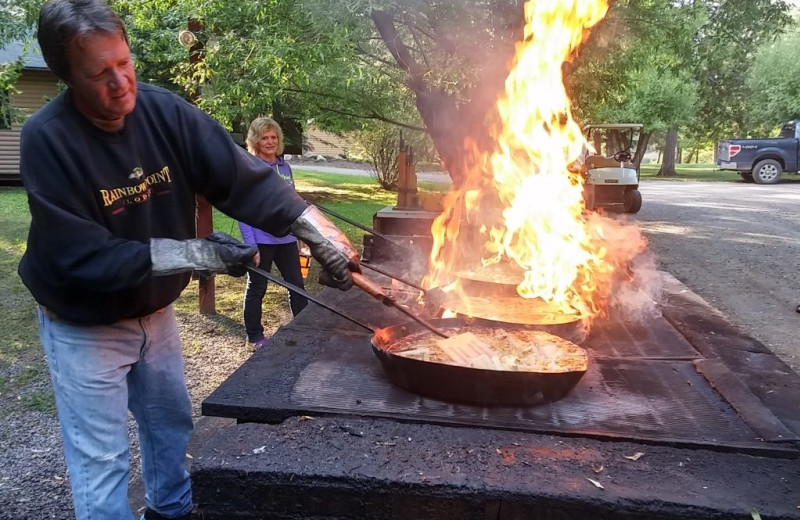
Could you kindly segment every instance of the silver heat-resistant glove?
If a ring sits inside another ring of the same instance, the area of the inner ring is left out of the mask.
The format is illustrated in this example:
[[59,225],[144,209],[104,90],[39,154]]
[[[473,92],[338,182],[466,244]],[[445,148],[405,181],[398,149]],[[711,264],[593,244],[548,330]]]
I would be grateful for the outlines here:
[[353,282],[350,273],[351,269],[358,271],[358,254],[345,235],[315,206],[310,205],[290,227],[290,232],[309,246],[312,256],[319,261],[322,267],[331,277],[330,283],[326,284],[343,290],[351,289]]
[[204,239],[177,240],[162,238],[154,238],[150,240],[150,250],[152,265],[152,272],[154,276],[161,276],[190,271],[195,271],[204,276],[223,273],[233,276],[243,276],[247,271],[247,265],[252,265],[254,256],[258,251],[257,246],[244,244],[224,233],[217,232],[210,235]]

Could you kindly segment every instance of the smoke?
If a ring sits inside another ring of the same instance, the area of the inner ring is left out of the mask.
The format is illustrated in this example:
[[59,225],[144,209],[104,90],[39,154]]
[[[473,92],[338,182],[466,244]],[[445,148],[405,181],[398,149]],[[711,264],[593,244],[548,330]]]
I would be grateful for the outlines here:
[[[382,256],[388,256],[392,259],[385,268],[392,274],[415,283],[419,282],[428,272],[428,258],[430,250],[430,239],[424,236],[393,236],[390,243],[386,243],[381,239],[376,239],[375,248],[383,250]],[[410,286],[402,284],[398,287],[408,290]]]
[[665,300],[666,293],[663,280],[657,269],[657,261],[653,253],[649,250],[640,254],[631,260],[629,267],[630,278],[616,287],[610,300],[610,305],[613,313],[623,320],[643,323],[661,316],[661,308]]
[[612,218],[596,213],[593,217],[594,224],[601,226],[608,253],[608,258],[616,267],[615,274],[608,288],[608,313],[613,313],[624,320],[642,322],[661,316],[660,306],[664,301],[664,284],[657,268],[657,259],[647,246],[647,240],[639,226],[623,218]]
[[604,314],[612,314],[626,320],[642,322],[661,316],[660,308],[665,298],[665,289],[663,280],[657,268],[657,259],[648,248],[648,242],[641,229],[637,224],[621,217],[614,218],[598,213],[590,213],[586,224],[594,230],[594,234],[607,251],[606,260],[609,264],[614,266],[613,275],[609,280],[599,281],[601,299],[606,301]]

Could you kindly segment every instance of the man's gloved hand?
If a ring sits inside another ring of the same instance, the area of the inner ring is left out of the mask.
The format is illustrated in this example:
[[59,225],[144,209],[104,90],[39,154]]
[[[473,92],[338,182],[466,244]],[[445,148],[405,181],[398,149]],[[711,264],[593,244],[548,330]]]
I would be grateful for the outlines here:
[[[352,278],[348,272],[345,279],[341,280],[336,278],[331,272],[326,269],[322,269],[319,275],[318,282],[322,285],[334,288],[345,290],[349,289],[352,285]],[[347,285],[347,286],[348,287],[343,287],[343,285]],[[348,281],[350,282],[348,286]]]
[[224,273],[233,276],[243,276],[247,271],[247,265],[253,264],[253,258],[258,252],[257,246],[244,244],[224,233],[216,232],[203,239],[176,240],[161,238],[150,239],[150,250],[152,265],[152,272],[154,276],[161,276],[190,271],[197,271],[204,276],[208,276],[219,273]]
[[290,232],[307,244],[313,257],[319,261],[327,277],[324,284],[344,290],[351,288],[353,284],[350,274],[351,270],[360,271],[358,264],[358,254],[344,234],[315,206],[310,205],[290,227]]
[[236,277],[244,276],[247,272],[247,266],[252,265],[257,265],[256,257],[259,253],[257,245],[252,245],[244,244],[228,234],[220,232],[214,232],[204,239],[228,247],[220,248],[220,255],[228,267],[226,274]]

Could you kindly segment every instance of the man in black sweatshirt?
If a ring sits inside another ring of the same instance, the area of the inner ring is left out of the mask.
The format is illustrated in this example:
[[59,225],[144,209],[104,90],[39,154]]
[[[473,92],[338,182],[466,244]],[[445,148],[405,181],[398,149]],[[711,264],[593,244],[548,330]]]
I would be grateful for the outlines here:
[[279,236],[290,232],[310,245],[313,254],[341,290],[352,287],[349,269],[357,266],[357,254],[344,235],[316,209],[306,204],[269,166],[237,146],[224,128],[200,110],[166,90],[137,82],[124,25],[103,0],[51,0],[41,7],[37,38],[48,66],[69,87],[25,122],[21,139],[21,172],[32,216],[27,248],[18,268],[20,276],[39,304],[40,334],[50,369],[78,519],[132,519],[127,497],[128,467],[127,410],[132,411],[138,426],[148,520],[166,518],[189,519],[192,507],[190,483],[184,464],[185,450],[192,430],[191,407],[184,379],[180,340],[171,304],[190,281],[192,271],[243,275],[257,250],[216,234],[204,239],[195,238],[195,194],[200,194],[229,216]]

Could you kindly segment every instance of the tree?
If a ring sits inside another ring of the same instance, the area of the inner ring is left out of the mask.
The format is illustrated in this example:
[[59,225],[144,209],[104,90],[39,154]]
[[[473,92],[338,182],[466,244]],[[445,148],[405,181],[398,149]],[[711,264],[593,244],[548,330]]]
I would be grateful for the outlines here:
[[787,120],[800,118],[800,62],[797,58],[800,54],[800,33],[796,30],[785,35],[777,41],[761,46],[754,55],[753,62],[746,79],[747,95],[747,127],[762,135],[774,129]]
[[372,173],[382,188],[392,191],[397,190],[399,177],[398,157],[401,141],[400,130],[395,126],[386,123],[376,122],[367,129],[360,132],[357,142],[369,159],[372,169]]
[[[673,149],[677,143],[677,129],[691,123],[696,113],[699,102],[695,84],[687,74],[670,71],[661,71],[656,67],[648,67],[642,70],[630,72],[626,79],[626,88],[622,97],[614,104],[606,104],[599,113],[609,112],[605,119],[611,120],[615,115],[619,122],[641,122],[645,127],[637,147],[635,161],[638,167],[652,134],[657,131],[667,132],[667,143],[665,147],[665,158],[667,158],[666,150]],[[673,161],[671,166],[665,161],[659,174],[667,176],[675,174]]]
[[[174,38],[186,18],[193,17],[203,22],[204,61],[194,71],[181,61],[168,60],[154,63],[161,72],[168,65],[176,82],[188,90],[204,84],[200,105],[227,126],[258,113],[268,112],[276,101],[293,107],[297,115],[311,119],[331,130],[361,129],[368,121],[383,121],[411,131],[430,132],[438,152],[456,181],[463,176],[462,153],[466,135],[485,144],[487,114],[494,110],[494,102],[506,76],[508,63],[522,27],[522,1],[480,0],[409,1],[401,5],[391,1],[277,0],[255,3],[234,3],[199,0],[154,0],[144,3],[133,0],[117,0],[116,5],[124,6],[137,38],[137,47],[145,45],[144,39],[152,38],[152,20],[165,20]],[[178,47],[174,40],[157,38],[168,57]],[[147,53],[137,53],[147,71]]]
[[501,91],[513,49],[512,43],[521,36],[522,18],[521,5],[515,2],[462,2],[413,2],[408,6],[387,6],[382,9],[373,9],[368,13],[396,65],[406,74],[405,84],[415,94],[416,106],[434,142],[443,164],[457,186],[464,181],[473,166],[467,160],[474,155],[466,153],[467,142],[476,143],[479,148],[490,144],[488,130],[495,115],[495,101]]
[[10,95],[18,93],[15,87],[15,85],[22,71],[22,59],[20,58],[14,62],[6,64],[0,64],[0,129],[4,129],[9,128],[20,121],[22,117],[21,111],[11,105]]
[[697,4],[703,8],[704,23],[699,27],[690,65],[698,81],[700,98],[702,102],[696,124],[701,133],[707,133],[713,141],[725,135],[740,135],[747,130],[746,118],[747,92],[745,81],[755,61],[754,57],[758,48],[775,40],[784,30],[791,21],[788,3],[783,0],[697,0]]
[[[278,104],[293,117],[303,121],[314,119],[316,124],[332,131],[360,129],[369,120],[387,121],[402,127],[422,129],[414,112],[405,118],[404,106],[408,95],[396,79],[384,73],[379,62],[365,61],[355,42],[370,42],[371,21],[350,16],[333,24],[303,2],[288,0],[273,0],[261,2],[220,2],[200,0],[153,0],[149,2],[134,0],[116,0],[115,5],[124,13],[128,23],[141,77],[181,91],[185,94],[196,91],[202,84],[203,94],[197,103],[227,127],[238,130],[258,114],[271,114]],[[203,59],[193,67],[187,62],[187,51],[178,45],[177,33],[185,29],[189,18],[201,21],[203,29],[196,37],[204,46]]]
[[[652,97],[653,104],[672,107],[674,117],[661,113],[659,119],[672,130],[667,132],[670,143],[664,147],[664,163],[661,174],[674,173],[675,149],[679,130],[688,134],[694,143],[711,143],[721,135],[742,128],[745,115],[745,96],[744,79],[753,60],[753,51],[763,42],[770,41],[782,31],[788,21],[786,1],[778,0],[620,0],[597,30],[600,34],[595,37],[576,64],[573,89],[580,114],[596,117],[611,117],[625,105],[641,95],[654,96],[651,87],[637,85],[633,82],[652,79],[651,69],[659,73],[658,80],[694,93],[691,98],[696,102],[695,116],[691,118],[682,96],[669,96],[668,88],[660,93],[666,98]],[[637,114],[650,132],[658,127],[647,122],[647,111]],[[642,109],[648,105],[645,101],[634,103]]]
[[15,40],[27,40],[32,39],[41,1],[33,0],[0,0],[0,48],[7,42]]
[[24,51],[15,62],[0,64],[0,128],[6,128],[25,119],[25,112],[11,106],[10,97],[11,93],[18,93],[15,86],[22,72],[24,64],[23,57],[29,49],[34,39],[34,29],[40,3],[33,0],[0,0],[0,48],[13,41],[20,42]]
[[[337,131],[361,129],[371,121],[383,121],[411,131],[430,133],[441,158],[458,185],[466,170],[464,144],[467,138],[481,146],[489,146],[488,129],[497,118],[495,104],[523,29],[522,0],[265,0],[261,2],[227,2],[220,0],[111,0],[127,22],[141,78],[187,94],[203,86],[200,106],[233,130],[258,114],[271,113],[277,103],[302,120],[314,118],[318,125]],[[788,22],[785,0],[617,0],[575,60],[563,68],[579,114],[584,121],[610,117],[640,94],[653,95],[651,86],[630,83],[658,78],[675,85],[681,82],[697,93],[700,115],[691,126],[691,134],[710,142],[719,133],[744,125],[744,76],[757,46],[774,38]],[[178,46],[177,35],[191,17],[202,22],[204,29],[197,37],[204,45],[204,59],[195,67],[188,66],[186,50]],[[14,13],[14,29],[34,20],[39,0],[0,0],[0,12]],[[680,128],[685,118],[685,103],[671,105],[675,114],[673,128]],[[637,103],[645,112],[628,116],[645,121],[647,103]],[[1,25],[0,39],[17,30]]]
[[[665,1],[632,1],[617,2],[615,8],[598,27],[598,33],[576,62],[569,75],[570,87],[578,114],[593,121],[616,123],[640,123],[644,125],[633,161],[639,166],[653,132],[666,132],[673,142],[677,139],[677,129],[690,123],[696,113],[699,101],[696,83],[690,73],[686,72],[683,57],[688,55],[693,29],[697,24],[695,13],[673,2]],[[660,174],[674,175],[674,155],[664,154],[667,158]]]
[[[198,0],[137,2],[133,0],[117,0],[118,5],[127,5],[139,44],[162,45],[167,60],[155,63],[161,71],[168,65],[177,83],[190,90],[204,84],[200,105],[229,127],[257,113],[269,113],[276,101],[293,107],[296,115],[314,120],[326,128],[338,130],[365,128],[369,121],[384,121],[412,131],[429,132],[443,164],[458,185],[472,167],[464,147],[467,140],[481,147],[492,146],[488,131],[497,120],[496,101],[502,91],[516,44],[522,39],[522,1],[496,0],[383,1],[281,0],[245,5]],[[637,91],[628,86],[636,74],[649,79],[658,74],[685,81],[673,51],[662,43],[687,40],[664,35],[687,24],[675,19],[676,6],[668,0],[619,0],[594,39],[598,60],[579,60],[564,69],[578,95],[577,105],[596,116],[603,106],[619,108]],[[203,20],[206,56],[199,68],[190,71],[184,60],[176,60],[174,36],[189,16]],[[171,27],[171,38],[153,37],[152,20],[165,20]],[[656,15],[673,24],[656,33],[648,20]],[[644,74],[640,68],[655,64],[657,68]],[[677,120],[682,120],[682,108],[676,106]],[[594,75],[580,74],[584,67]],[[662,98],[652,102],[663,106]]]
[[[490,146],[489,129],[497,121],[496,104],[517,42],[522,39],[522,0],[410,0],[401,3],[391,0],[273,0],[257,3],[233,3],[204,0],[116,0],[132,15],[138,43],[162,46],[166,59],[158,68],[170,65],[173,79],[187,90],[204,84],[201,106],[230,127],[259,113],[270,113],[276,102],[291,107],[294,116],[314,119],[321,125],[334,130],[361,129],[372,120],[430,134],[441,159],[458,186],[471,167],[464,146],[468,140],[480,146]],[[623,114],[648,125],[646,136],[656,130],[691,126],[692,135],[711,135],[732,116],[717,107],[738,107],[742,91],[732,65],[733,56],[747,55],[746,47],[767,39],[785,20],[785,3],[780,0],[619,0],[593,34],[590,42],[574,62],[564,67],[577,110],[586,120]],[[184,61],[176,61],[174,36],[189,16],[203,21],[206,54],[200,66],[191,70]],[[153,38],[152,20],[166,20],[172,38]],[[695,108],[704,115],[691,125],[686,124]],[[737,99],[719,104],[720,93]],[[675,154],[670,145],[664,149],[666,159]]]

